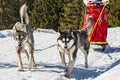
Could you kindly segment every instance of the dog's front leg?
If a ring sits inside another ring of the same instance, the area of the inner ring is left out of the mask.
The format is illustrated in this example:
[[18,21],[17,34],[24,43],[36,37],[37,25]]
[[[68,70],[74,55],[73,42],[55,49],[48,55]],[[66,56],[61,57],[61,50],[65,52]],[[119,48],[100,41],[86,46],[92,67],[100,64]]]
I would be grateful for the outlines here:
[[66,66],[65,58],[65,54],[61,52],[60,53],[62,64],[64,66]]
[[33,65],[32,63],[33,67],[37,66],[36,65],[35,62],[34,58],[35,60],[34,55],[34,46],[32,49],[33,54],[32,55],[33,60],[32,58]]
[[21,57],[21,56],[22,55],[17,53],[18,57],[18,71],[24,71],[23,68]]
[[31,50],[32,56],[32,66],[35,67],[36,66],[35,62],[34,58],[35,60],[34,55],[34,46],[35,45],[31,46]]
[[29,57],[29,70],[33,68],[35,66],[34,57],[33,55],[34,51],[33,49],[30,49],[29,54],[30,52]]
[[27,51],[28,50],[25,50],[25,54],[26,54],[28,61],[29,59],[29,55]]
[[77,50],[76,52],[74,49],[75,48],[71,49],[69,56],[69,63],[66,74],[63,76],[68,77],[69,77],[70,74],[73,69],[74,64],[75,62]]
[[62,65],[65,66],[66,66],[65,57],[64,51],[59,47],[58,47],[61,59]]
[[33,63],[32,60],[33,62],[32,58],[33,60],[32,54],[29,54],[29,62],[28,67],[29,65],[29,70],[33,68]]

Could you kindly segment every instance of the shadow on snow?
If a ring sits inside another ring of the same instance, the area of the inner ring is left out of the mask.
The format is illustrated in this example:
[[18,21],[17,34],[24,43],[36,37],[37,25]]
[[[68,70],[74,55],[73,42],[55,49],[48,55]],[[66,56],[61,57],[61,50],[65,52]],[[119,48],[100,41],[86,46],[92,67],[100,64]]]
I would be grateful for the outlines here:
[[[81,67],[74,67],[72,72],[69,78],[70,79],[71,78],[75,78],[77,80],[82,80],[90,78],[95,78],[103,73],[104,73],[116,66],[120,64],[120,59],[118,60],[111,65],[107,68],[104,70],[102,70],[104,68],[90,68],[86,69]],[[41,62],[35,65],[37,66],[35,68],[30,71],[33,72],[47,72],[52,73],[50,72],[59,73],[57,74],[64,72],[65,72],[66,67],[64,67],[59,63],[55,65],[56,64],[46,64]],[[19,66],[17,65],[8,63],[4,63],[0,62],[0,69],[3,68],[11,68]],[[100,70],[102,71],[97,71],[97,69],[102,69]]]
[[19,66],[11,63],[4,63],[0,62],[0,69],[3,68],[10,68],[17,67]]
[[[104,70],[101,70],[104,68],[87,68],[89,69],[78,67],[74,67],[72,72],[71,73],[70,77],[69,78],[69,79],[74,78],[76,79],[74,80],[82,80],[90,78],[95,78],[103,73],[104,73],[116,66],[120,64],[120,60],[117,61],[110,66]],[[37,64],[36,68],[33,70],[31,71],[34,72],[38,71],[43,72],[47,72],[51,73],[52,72],[57,73],[61,75],[60,73],[65,72],[66,68],[67,67],[64,67],[60,64],[55,64],[57,65],[53,64],[50,64],[40,63],[38,64]],[[40,66],[43,66],[43,68],[40,68]],[[98,69],[101,69],[99,72]]]

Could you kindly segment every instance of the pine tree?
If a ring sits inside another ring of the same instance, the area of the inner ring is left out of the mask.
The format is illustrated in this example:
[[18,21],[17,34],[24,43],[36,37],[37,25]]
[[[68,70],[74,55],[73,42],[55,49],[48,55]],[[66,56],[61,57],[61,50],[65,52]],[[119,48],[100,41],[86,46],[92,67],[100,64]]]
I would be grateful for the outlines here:
[[80,21],[81,17],[80,19],[81,15],[81,9],[82,9],[80,0],[72,0],[68,1],[65,5],[64,3],[63,12],[62,14],[61,12],[60,24],[60,28],[63,29],[70,29],[71,28],[76,29],[80,29]]
[[110,9],[111,7],[110,11],[110,15],[109,24],[108,22],[109,27],[115,27],[120,26],[120,1],[118,0],[110,0]]
[[26,1],[24,0],[12,0],[14,1],[8,0],[0,0],[0,29],[5,29],[12,28],[14,24],[18,21],[20,21],[19,13],[19,9],[20,7],[23,3],[24,2]]
[[[85,5],[83,5],[83,0],[12,0],[14,1],[8,0],[0,0],[0,29],[12,28],[13,26],[16,22],[20,21],[19,10],[22,5],[27,1],[29,5],[28,9],[28,13],[30,21],[30,26],[33,27],[46,28],[50,28],[56,30],[58,29],[58,27],[62,29],[71,29],[69,28],[77,29],[81,29],[81,27],[83,24],[85,8]],[[111,0],[109,4],[110,4],[111,9],[110,10],[110,18],[108,23],[109,27],[115,27],[120,26],[120,1],[118,0]]]
[[33,4],[33,9],[31,13],[31,21],[32,19],[31,25],[37,28],[39,27],[40,28],[46,28],[57,29],[57,28],[59,24],[58,23],[59,19],[58,21],[59,18],[60,6],[62,2],[62,0],[56,0],[58,1],[54,0],[35,0]]

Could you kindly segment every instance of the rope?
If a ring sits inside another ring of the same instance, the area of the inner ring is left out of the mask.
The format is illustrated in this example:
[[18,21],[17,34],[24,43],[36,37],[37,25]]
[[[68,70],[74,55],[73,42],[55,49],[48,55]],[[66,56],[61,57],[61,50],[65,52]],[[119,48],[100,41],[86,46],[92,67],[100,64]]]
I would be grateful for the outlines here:
[[89,36],[89,41],[90,41],[93,33],[95,29],[97,24],[98,24],[98,22],[105,8],[106,4],[106,2],[105,2],[103,7],[97,20],[94,26],[93,27],[91,34]]
[[[50,46],[42,49],[37,49],[34,51],[42,51],[53,47],[57,45],[55,44],[54,44]],[[25,56],[23,57],[21,58],[23,59],[27,57]],[[38,53],[33,53],[36,54]]]
[[45,48],[41,49],[37,49],[34,51],[42,51],[53,47],[57,45],[56,44],[52,44],[54,45],[51,45]]

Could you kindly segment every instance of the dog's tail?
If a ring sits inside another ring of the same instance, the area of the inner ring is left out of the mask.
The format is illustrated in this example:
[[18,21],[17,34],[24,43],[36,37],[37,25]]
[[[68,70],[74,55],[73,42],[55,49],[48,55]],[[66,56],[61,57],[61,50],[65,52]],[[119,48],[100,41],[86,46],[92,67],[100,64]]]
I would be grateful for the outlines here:
[[21,6],[20,11],[20,13],[21,23],[25,23],[28,24],[29,22],[29,18],[27,13],[28,3],[26,2],[25,4]]
[[94,22],[94,19],[90,16],[88,19],[88,24],[87,22],[86,28],[82,29],[84,30],[88,33],[86,34],[90,34],[91,33]]

